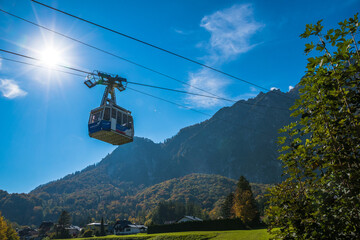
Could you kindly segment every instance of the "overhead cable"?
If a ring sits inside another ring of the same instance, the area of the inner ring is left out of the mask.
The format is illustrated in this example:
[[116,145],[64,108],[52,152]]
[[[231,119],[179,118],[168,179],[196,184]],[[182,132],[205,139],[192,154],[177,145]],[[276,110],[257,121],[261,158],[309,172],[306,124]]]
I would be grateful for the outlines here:
[[180,107],[185,108],[198,113],[212,117],[212,115],[210,114],[205,113],[197,110],[190,107],[186,106],[170,101],[166,99],[155,96],[148,93],[143,92],[132,88],[130,87],[126,87],[129,89],[136,92],[152,97],[169,103]]
[[[0,51],[4,52],[18,56],[41,62],[42,60],[32,57],[17,53],[11,51],[3,50],[5,49],[0,49]],[[56,65],[70,70],[71,70],[80,72],[88,74],[93,74],[93,73],[86,71],[81,70],[71,67],[59,64]]]
[[[37,1],[35,0],[30,0],[35,3],[56,11],[77,19],[90,24],[114,33],[130,39],[141,43],[151,47],[167,53],[183,59],[201,66],[212,70],[232,78],[243,82],[264,90],[267,92],[271,91],[270,89],[263,87],[259,85],[243,79],[231,74],[227,73],[223,71],[207,65],[195,60],[189,58],[166,49],[159,47],[155,45],[139,39],[118,31],[85,19],[66,12],[58,9]],[[287,96],[276,92],[276,94],[277,94],[284,97],[290,98],[292,98]]]
[[[187,109],[203,115],[209,116],[213,118],[216,118],[222,120],[226,122],[229,122],[229,119],[224,119],[219,117],[215,115],[213,115],[200,111],[184,105],[176,103],[166,99],[159,97],[156,96],[127,86],[127,89],[137,92],[141,94],[146,95],[159,100]],[[29,63],[11,59],[3,57],[0,57],[0,59],[2,59],[18,63],[29,65],[41,68],[45,68],[49,69],[50,68],[39,65]],[[68,72],[57,69],[50,69],[52,70],[60,72],[78,76],[82,77],[86,77],[84,75],[76,74],[77,73]],[[247,129],[252,130],[259,131],[259,130],[254,128],[250,128],[246,126],[242,126]],[[261,132],[264,134],[270,136],[270,135],[264,132]]]
[[[147,87],[170,91],[181,93],[191,95],[203,97],[215,99],[222,100],[234,103],[239,102],[234,100],[213,96],[200,94],[181,90],[173,89],[157,86],[140,83],[135,82],[127,81],[127,83]],[[41,61],[40,59],[21,54],[10,51],[5,50],[0,48],[0,52],[1,51],[18,56],[37,61]],[[63,65],[57,64],[57,66],[58,66],[75,71],[85,73],[89,75],[93,75],[96,76],[96,74],[90,72],[75,68]],[[272,107],[259,104],[254,105],[246,102],[239,101],[241,103],[244,104],[252,106],[256,106],[267,107],[276,109],[281,110],[288,111],[288,109],[277,107]],[[35,66],[49,69],[49,67],[45,67],[40,65],[36,65],[19,61],[15,60],[12,60],[4,58],[6,60]],[[80,76],[83,77],[85,76],[81,75],[62,71],[57,69],[53,69],[53,70]]]
[[54,71],[60,72],[73,75],[76,76],[83,77],[85,78],[86,76],[85,75],[81,75],[76,73],[64,71],[59,69],[53,69],[53,68],[40,65],[30,63],[17,60],[11,59],[4,57],[0,57],[0,59],[1,59],[9,61],[23,64],[33,66],[35,67],[48,69]]
[[[185,91],[173,89],[157,86],[150,85],[146,84],[139,83],[127,81],[127,83],[137,85],[165,90],[170,91],[181,93],[198,96],[204,97],[217,99],[226,101],[235,102],[237,102],[234,100],[227,99],[225,98],[221,98],[213,96],[206,95]],[[1,49],[0,50],[1,51],[18,56],[19,56],[33,60],[37,61],[41,61],[41,60],[36,58],[13,52]],[[97,76],[97,74],[89,72],[75,68],[57,64],[58,66],[73,70],[74,71],[82,72],[83,73],[88,73],[86,74]],[[19,63],[23,63],[24,62],[16,61]]]
[[182,81],[176,78],[153,69],[145,66],[136,62],[125,58],[111,52],[102,49],[74,38],[51,29],[23,18],[14,14],[8,12],[4,10],[0,9],[0,11],[4,13],[9,15],[26,22],[38,27],[46,30],[76,42],[104,53],[112,56],[142,68],[165,77],[181,83],[203,92],[207,93],[214,96],[220,97],[210,92],[198,87],[192,85],[184,81]]
[[224,122],[230,122],[231,124],[235,124],[240,127],[248,129],[252,131],[256,131],[268,136],[273,137],[273,135],[271,135],[263,131],[259,130],[259,128],[253,128],[249,127],[246,125],[239,125],[238,122],[232,121],[231,120],[222,118],[217,115],[213,115],[200,111],[197,110],[190,107],[186,106],[170,101],[166,99],[155,96],[151,94],[128,87],[127,88],[133,91],[137,92],[141,94],[146,95],[159,100],[184,108],[195,112],[204,115],[212,117],[210,118],[215,118],[223,121]]
[[[127,86],[127,89],[129,89],[133,91],[162,101],[175,105],[179,107],[184,108],[203,115],[217,118],[224,121],[228,121],[228,119],[222,119],[217,116],[216,117],[213,115],[200,111],[184,105],[176,103],[172,101],[159,97],[156,96]],[[49,69],[49,68],[39,65],[29,63],[12,59],[11,59],[4,57],[0,57],[0,59],[1,59],[14,62],[32,66],[41,68],[45,68]],[[52,70],[60,72],[77,76],[82,77],[86,77],[86,76],[70,72],[64,71],[57,69],[50,69]],[[245,127],[248,128],[248,129],[258,131],[258,129],[251,129],[253,128]],[[266,134],[266,135],[270,136],[271,135]]]

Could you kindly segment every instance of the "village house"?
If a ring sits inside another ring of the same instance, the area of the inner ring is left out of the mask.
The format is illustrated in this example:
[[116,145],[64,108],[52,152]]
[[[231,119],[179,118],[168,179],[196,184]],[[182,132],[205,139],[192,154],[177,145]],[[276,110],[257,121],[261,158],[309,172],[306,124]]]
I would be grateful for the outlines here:
[[[93,231],[94,233],[99,232],[100,234],[101,230],[101,223],[93,222],[95,223],[91,223],[87,224],[87,229],[89,229]],[[106,230],[108,225],[104,223],[104,229]]]
[[142,233],[146,233],[147,229],[147,227],[143,225],[132,224],[130,221],[124,220],[120,220],[115,223],[113,228],[114,230],[114,234],[117,235],[133,234]]
[[26,227],[18,231],[18,234],[20,238],[20,240],[27,240],[36,239],[34,238],[38,237],[38,231],[35,229],[28,227]]
[[194,216],[185,216],[183,217],[176,222],[179,223],[186,222],[195,221],[203,221],[203,220]]
[[79,234],[81,230],[81,228],[77,226],[71,225],[69,227],[65,228],[69,232],[70,236],[75,237],[77,237]]

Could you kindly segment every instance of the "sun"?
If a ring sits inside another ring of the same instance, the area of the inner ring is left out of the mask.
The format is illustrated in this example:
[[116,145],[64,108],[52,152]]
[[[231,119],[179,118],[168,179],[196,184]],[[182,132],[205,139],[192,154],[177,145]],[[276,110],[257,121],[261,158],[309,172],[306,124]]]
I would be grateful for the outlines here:
[[60,50],[57,49],[53,47],[47,46],[41,51],[40,52],[40,58],[43,64],[49,67],[54,67],[62,63],[63,61],[63,57]]

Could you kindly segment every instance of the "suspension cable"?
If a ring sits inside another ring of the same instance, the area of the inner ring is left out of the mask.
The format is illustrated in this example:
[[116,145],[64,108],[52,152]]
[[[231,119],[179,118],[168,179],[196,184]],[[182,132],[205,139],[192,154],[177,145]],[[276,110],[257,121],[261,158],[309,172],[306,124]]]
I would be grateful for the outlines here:
[[[185,94],[203,97],[221,100],[232,102],[234,103],[239,102],[243,104],[254,106],[259,106],[272,108],[280,110],[288,111],[288,109],[276,107],[272,107],[259,104],[254,105],[249,103],[237,101],[229,99],[213,96],[200,94],[181,90],[173,89],[157,86],[140,83],[127,81],[127,83],[147,87],[155,88],[163,90],[171,91]],[[18,56],[41,62],[41,60],[40,59],[21,54],[10,51],[5,50],[0,48],[0,52],[1,51]],[[75,68],[59,64],[55,64],[58,66],[75,71],[85,73],[89,75],[98,76],[94,73]],[[23,62],[15,60],[9,60],[11,61],[26,64],[31,65],[42,68],[53,69],[53,70],[71,74],[76,75],[73,73],[65,72],[60,70],[42,66],[40,65],[36,65]],[[75,74],[82,77],[84,77],[81,75]],[[8,60],[8,59],[3,58],[3,59]]]
[[[155,45],[139,39],[118,31],[85,19],[74,15],[64,11],[58,9],[37,1],[35,0],[30,0],[35,3],[56,11],[69,16],[90,24],[106,30],[122,36],[138,42],[146,45],[156,49],[167,53],[183,59],[201,66],[235,79],[264,90],[269,93],[271,90],[267,88],[263,87],[259,85],[243,79],[231,74],[227,73],[223,71],[207,65],[197,61],[184,56],[166,49],[159,47]],[[278,94],[280,93],[274,92],[277,94],[284,97],[293,99],[292,98],[283,94]]]
[[9,15],[26,22],[38,27],[46,30],[53,33],[81,44],[99,51],[127,62],[152,72],[160,75],[178,82],[191,87],[198,90],[209,94],[214,96],[221,97],[208,91],[190,84],[184,81],[178,79],[169,75],[145,66],[136,62],[125,58],[111,52],[102,49],[74,38],[51,29],[36,23],[23,18],[14,14],[8,12],[4,10],[0,9],[0,11],[4,13]]

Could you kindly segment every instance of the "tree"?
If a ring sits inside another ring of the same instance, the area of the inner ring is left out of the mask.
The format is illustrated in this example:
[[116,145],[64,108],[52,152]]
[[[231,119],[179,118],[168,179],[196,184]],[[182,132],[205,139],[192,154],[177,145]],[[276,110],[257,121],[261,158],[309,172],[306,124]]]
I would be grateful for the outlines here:
[[71,217],[69,213],[67,211],[63,210],[60,215],[59,219],[58,220],[58,225],[65,227],[68,227],[70,225]]
[[233,206],[234,212],[236,217],[240,218],[244,223],[258,223],[259,221],[259,213],[255,199],[252,192],[251,187],[249,183],[244,176],[241,176],[238,181],[236,190],[234,196],[234,202]]
[[359,123],[360,105],[360,76],[359,53],[356,39],[359,23],[357,13],[354,17],[339,23],[339,28],[331,29],[324,33],[321,21],[306,26],[306,31],[299,37],[304,38],[315,38],[317,42],[306,43],[305,54],[315,54],[308,59],[306,76],[301,79],[299,86],[299,93],[300,97],[293,106],[295,121],[281,130],[284,135],[279,138],[279,142],[282,146],[280,159],[283,163],[285,180],[280,184],[271,189],[270,207],[267,212],[269,219],[269,229],[277,238],[296,239],[330,239],[360,239],[360,127]]
[[103,217],[102,216],[101,221],[100,236],[105,236],[106,234],[105,230]]
[[82,235],[82,237],[86,238],[91,237],[93,237],[94,234],[92,230],[91,229],[87,229],[87,231],[86,229]]
[[71,237],[67,229],[66,228],[70,226],[71,217],[69,213],[67,211],[63,210],[60,215],[58,221],[58,222],[56,226],[56,238],[69,238]]
[[7,232],[7,226],[6,222],[2,216],[0,214],[0,239],[7,239],[6,230]]
[[19,237],[15,230],[11,227],[10,223],[7,223],[3,216],[2,217],[0,212],[0,239],[3,240],[19,240]]
[[226,198],[224,202],[221,207],[221,216],[226,219],[234,218],[235,216],[233,209],[234,201],[234,194],[232,193],[230,193]]
[[183,202],[177,201],[160,201],[155,209],[151,212],[150,216],[149,216],[151,220],[146,222],[148,223],[146,224],[164,224],[164,222],[169,221],[175,221],[179,219],[185,215],[190,215],[198,217],[203,217],[201,218],[207,217],[205,213],[202,210],[200,205],[188,201],[185,205]]

